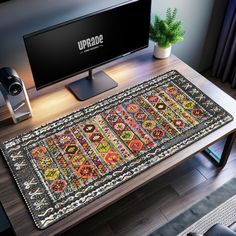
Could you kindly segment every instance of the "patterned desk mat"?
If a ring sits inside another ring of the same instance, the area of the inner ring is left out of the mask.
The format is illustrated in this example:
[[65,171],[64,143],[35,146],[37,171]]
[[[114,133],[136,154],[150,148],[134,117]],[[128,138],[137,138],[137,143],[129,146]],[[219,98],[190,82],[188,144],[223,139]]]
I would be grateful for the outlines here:
[[234,119],[227,112],[176,71],[170,71],[99,102],[79,110],[62,118],[21,135],[6,142],[2,145],[1,149],[34,220],[38,228],[43,229],[100,197],[124,182],[164,159],[170,156]]

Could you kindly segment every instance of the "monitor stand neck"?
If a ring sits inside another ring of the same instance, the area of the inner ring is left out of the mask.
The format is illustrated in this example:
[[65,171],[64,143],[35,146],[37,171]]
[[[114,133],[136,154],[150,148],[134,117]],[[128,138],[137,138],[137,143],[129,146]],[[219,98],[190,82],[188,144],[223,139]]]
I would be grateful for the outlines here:
[[93,73],[92,69],[89,69],[88,74],[88,75],[87,79],[92,80],[94,79]]
[[112,78],[108,76],[105,72],[101,71],[94,74],[93,73],[92,69],[91,68],[88,72],[88,76],[79,80],[75,81],[68,85],[69,90],[70,89],[77,99],[82,101],[88,99],[118,86],[118,85]]

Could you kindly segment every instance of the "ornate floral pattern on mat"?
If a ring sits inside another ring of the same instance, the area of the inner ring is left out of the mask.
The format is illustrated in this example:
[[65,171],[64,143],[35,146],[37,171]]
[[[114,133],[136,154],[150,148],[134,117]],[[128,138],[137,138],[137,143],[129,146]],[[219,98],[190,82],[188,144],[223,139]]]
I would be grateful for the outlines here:
[[5,142],[2,147],[2,151],[37,226],[42,229],[59,220],[74,211],[82,207],[141,172],[194,142],[232,120],[232,116],[209,98],[185,78],[176,71],[169,72],[138,85],[88,107],[84,108],[65,117],[48,124]]

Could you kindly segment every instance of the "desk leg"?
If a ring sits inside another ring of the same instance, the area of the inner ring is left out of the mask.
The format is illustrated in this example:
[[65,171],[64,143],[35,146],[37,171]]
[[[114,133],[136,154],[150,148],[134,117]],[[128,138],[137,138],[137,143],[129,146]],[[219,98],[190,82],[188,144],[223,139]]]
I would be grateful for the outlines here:
[[213,159],[216,164],[216,166],[220,167],[224,167],[227,162],[229,156],[233,145],[235,140],[236,134],[236,132],[235,132],[228,135],[224,146],[222,154],[220,155],[214,151],[209,147],[204,150],[204,153],[208,156]]

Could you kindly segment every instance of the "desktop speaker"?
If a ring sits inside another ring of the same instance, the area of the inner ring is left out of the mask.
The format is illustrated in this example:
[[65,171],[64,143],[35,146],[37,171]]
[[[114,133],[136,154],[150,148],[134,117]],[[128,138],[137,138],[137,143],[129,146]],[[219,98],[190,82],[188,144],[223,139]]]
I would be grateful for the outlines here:
[[15,124],[16,123],[17,123],[28,118],[32,116],[32,111],[28,96],[23,82],[20,78],[16,71],[12,68],[9,67],[5,67],[0,69],[0,90],[2,93],[13,120]]

